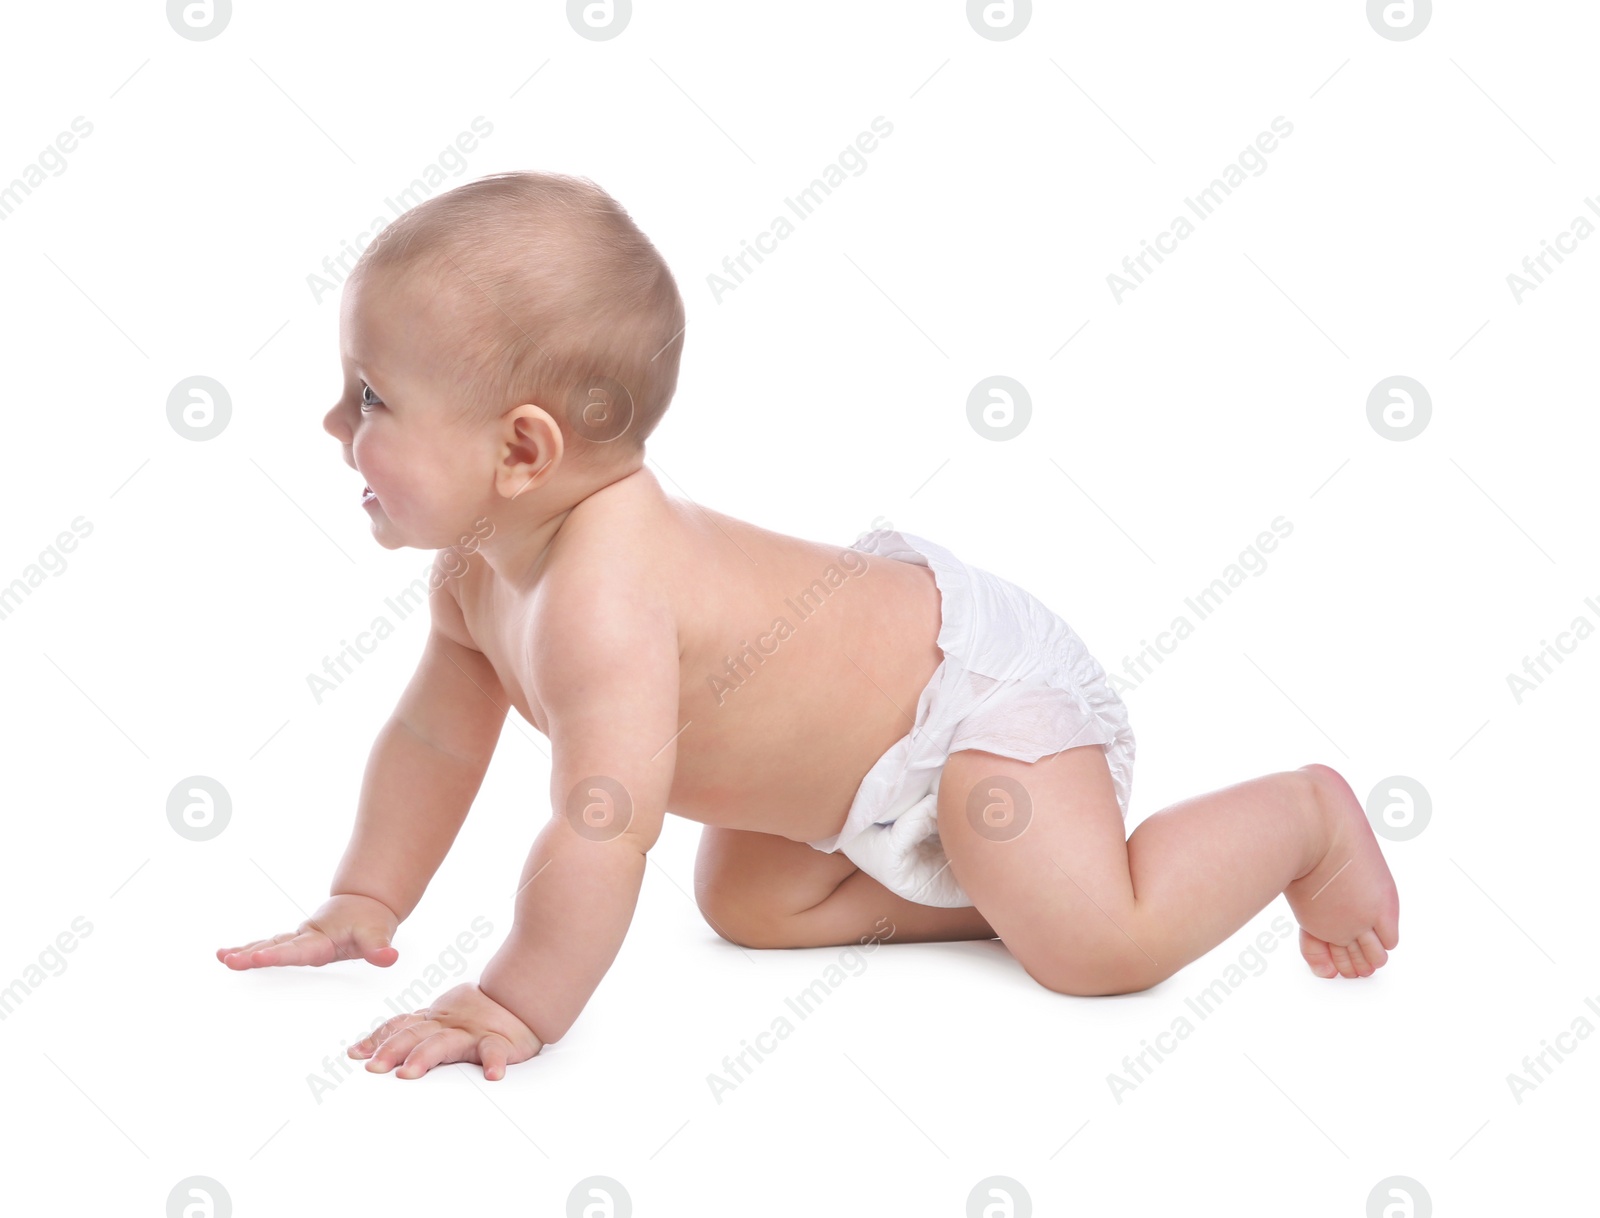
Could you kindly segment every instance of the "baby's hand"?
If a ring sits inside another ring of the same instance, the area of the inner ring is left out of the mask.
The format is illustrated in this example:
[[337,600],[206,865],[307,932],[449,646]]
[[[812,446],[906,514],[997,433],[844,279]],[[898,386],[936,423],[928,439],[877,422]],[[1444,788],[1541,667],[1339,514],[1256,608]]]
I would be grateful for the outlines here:
[[395,1077],[418,1078],[437,1065],[458,1062],[481,1063],[486,1081],[503,1078],[506,1067],[538,1055],[544,1043],[517,1017],[484,994],[476,985],[468,982],[442,994],[434,1004],[424,1010],[393,1017],[370,1035],[346,1049],[350,1058],[370,1058],[366,1068],[373,1072],[385,1072],[400,1064]]
[[389,943],[400,921],[386,905],[373,898],[356,895],[337,895],[330,898],[294,932],[288,932],[237,947],[217,950],[217,958],[233,970],[282,965],[323,965],[337,960],[362,959],[384,968],[394,964],[399,954]]

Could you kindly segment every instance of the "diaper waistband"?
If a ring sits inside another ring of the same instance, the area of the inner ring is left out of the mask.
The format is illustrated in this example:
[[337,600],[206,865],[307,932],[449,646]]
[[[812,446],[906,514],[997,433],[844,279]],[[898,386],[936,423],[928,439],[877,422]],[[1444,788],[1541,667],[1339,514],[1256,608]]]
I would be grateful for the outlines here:
[[[1063,619],[1021,587],[993,573],[969,565],[945,547],[918,535],[883,528],[862,535],[849,548],[930,567],[941,595],[941,625],[937,641],[942,653],[967,669],[998,680],[1018,680],[1075,659],[1081,644]],[[1034,645],[1018,647],[1019,636]]]

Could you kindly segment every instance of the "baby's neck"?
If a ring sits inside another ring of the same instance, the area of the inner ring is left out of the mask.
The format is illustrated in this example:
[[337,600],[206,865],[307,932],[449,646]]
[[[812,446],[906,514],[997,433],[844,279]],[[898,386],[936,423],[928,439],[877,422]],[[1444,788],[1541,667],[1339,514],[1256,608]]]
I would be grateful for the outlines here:
[[546,558],[573,512],[598,496],[631,487],[645,479],[658,496],[661,492],[652,474],[643,468],[642,459],[636,464],[570,474],[565,482],[545,488],[551,493],[501,505],[478,549],[496,581],[521,590],[531,589],[546,566]]

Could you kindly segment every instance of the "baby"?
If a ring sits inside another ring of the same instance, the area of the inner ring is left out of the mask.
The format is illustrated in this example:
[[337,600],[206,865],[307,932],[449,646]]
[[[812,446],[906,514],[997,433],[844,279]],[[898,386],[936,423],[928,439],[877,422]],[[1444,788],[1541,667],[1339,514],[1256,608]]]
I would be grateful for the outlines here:
[[515,896],[514,926],[479,978],[385,1024],[348,1050],[373,1070],[415,1079],[441,1063],[477,1062],[491,1081],[565,1035],[614,959],[631,920],[650,850],[669,811],[703,824],[694,885],[700,911],[723,939],[752,948],[839,946],[885,937],[913,943],[998,937],[1035,981],[1065,995],[1142,991],[1199,958],[1283,892],[1300,926],[1300,951],[1319,976],[1370,976],[1398,943],[1398,894],[1360,803],[1339,773],[1318,763],[1262,776],[1171,805],[1124,834],[1135,747],[1126,709],[1069,624],[1020,588],[913,534],[878,528],[845,547],[784,536],[667,494],[645,464],[644,446],[676,390],[685,308],[662,256],[612,198],[586,179],[518,172],[466,183],[403,214],[366,249],[345,285],[340,324],[344,386],[323,424],[367,483],[362,502],[380,546],[436,549],[429,634],[416,672],[370,753],[352,836],[323,905],[295,931],[217,952],[230,969],[362,959],[386,968],[399,957],[391,941],[447,853],[481,784],[510,707],[551,741],[551,815],[535,839]]

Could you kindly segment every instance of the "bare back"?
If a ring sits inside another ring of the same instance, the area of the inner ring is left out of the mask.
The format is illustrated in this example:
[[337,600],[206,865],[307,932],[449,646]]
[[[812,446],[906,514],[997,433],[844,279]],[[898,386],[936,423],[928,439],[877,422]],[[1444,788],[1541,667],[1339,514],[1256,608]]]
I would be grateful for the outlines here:
[[863,776],[882,753],[911,729],[919,695],[939,663],[939,595],[929,568],[780,534],[664,494],[654,476],[644,468],[581,501],[563,523],[532,589],[508,589],[479,557],[454,585],[471,645],[484,652],[516,710],[546,734],[549,722],[516,658],[528,655],[527,639],[550,627],[549,590],[603,568],[609,581],[626,571],[630,589],[665,600],[677,625],[679,645],[679,733],[668,810],[694,821],[811,841],[839,831]]

